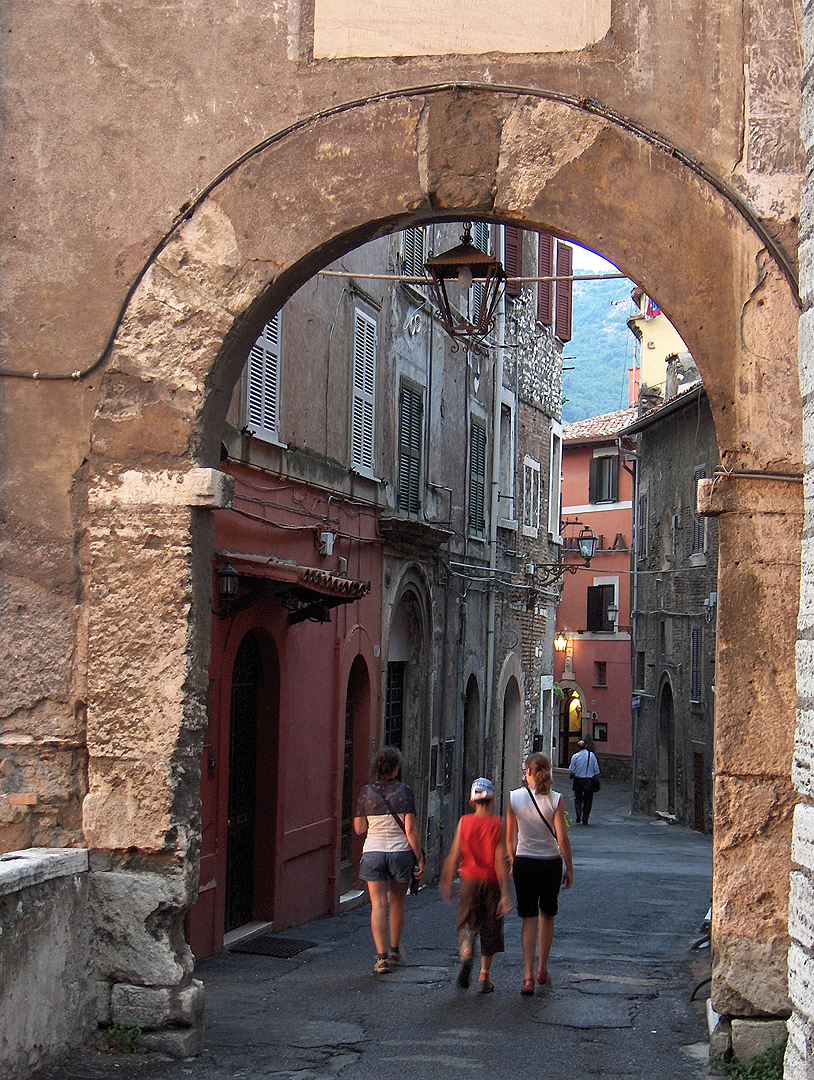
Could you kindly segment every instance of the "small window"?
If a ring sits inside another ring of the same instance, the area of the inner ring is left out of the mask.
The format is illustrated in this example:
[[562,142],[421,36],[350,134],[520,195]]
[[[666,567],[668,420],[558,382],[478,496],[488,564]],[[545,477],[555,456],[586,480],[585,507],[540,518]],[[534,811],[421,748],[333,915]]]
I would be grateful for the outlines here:
[[614,631],[614,625],[609,618],[607,612],[610,605],[615,603],[615,585],[598,585],[587,587],[587,631],[592,632],[610,632]]
[[523,534],[536,538],[539,530],[540,498],[540,485],[541,467],[540,462],[527,455],[524,459],[523,475],[524,479],[523,508]]
[[484,421],[472,415],[470,423],[469,471],[468,510],[468,529],[471,536],[484,537],[486,528],[485,507],[486,475],[486,427]]
[[281,343],[281,315],[279,311],[264,327],[250,351],[247,367],[247,425],[259,438],[277,442],[279,423],[279,394]]
[[561,496],[562,474],[562,426],[559,422],[552,420],[550,429],[551,433],[549,487],[549,521],[548,530],[552,540],[556,542],[561,542]]
[[639,495],[637,507],[636,528],[636,545],[637,557],[640,561],[646,559],[648,552],[648,527],[647,523],[648,507],[648,498],[647,491]]
[[691,701],[696,702],[701,702],[703,695],[703,627],[694,627],[691,633]]
[[594,661],[595,671],[594,686],[607,687],[607,661]]
[[637,651],[635,661],[635,689],[645,691],[646,663],[646,653],[643,651]]
[[706,549],[706,519],[697,512],[697,497],[698,481],[706,477],[706,465],[695,467],[693,477],[693,527],[692,554],[703,554]]
[[372,476],[374,468],[375,407],[377,355],[377,324],[375,320],[357,307],[355,311],[351,432],[351,467],[357,471]]
[[618,498],[618,454],[597,456],[591,459],[589,469],[589,502],[593,504],[603,502],[615,502]]
[[[490,252],[490,235],[489,224],[482,222],[474,222],[472,230],[472,240],[474,247],[486,253]],[[484,283],[475,281],[472,285],[470,292],[470,320],[475,325],[480,317],[480,310],[484,294]]]
[[594,742],[606,742],[608,738],[607,723],[595,722],[593,724],[593,738]]
[[516,516],[514,508],[514,465],[515,461],[514,444],[514,412],[511,404],[505,401],[501,404],[500,417],[500,448],[498,498],[499,508],[499,517],[513,520]]
[[426,259],[425,246],[425,231],[423,227],[411,227],[402,232],[402,252],[401,256],[402,272],[406,277],[426,277],[425,264]]
[[398,508],[408,514],[419,514],[421,507],[421,456],[423,437],[423,395],[419,389],[403,381],[400,388],[399,405],[398,469]]

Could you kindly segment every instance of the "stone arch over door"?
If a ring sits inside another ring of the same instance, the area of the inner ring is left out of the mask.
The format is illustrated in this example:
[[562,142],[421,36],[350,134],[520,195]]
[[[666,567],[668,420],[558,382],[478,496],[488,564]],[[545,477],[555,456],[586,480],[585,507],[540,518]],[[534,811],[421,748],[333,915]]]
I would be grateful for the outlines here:
[[[102,375],[89,455],[80,475],[74,509],[82,546],[84,631],[87,635],[89,792],[82,808],[88,845],[113,852],[132,847],[155,859],[154,888],[181,917],[194,883],[197,854],[197,758],[204,729],[211,551],[210,510],[228,499],[224,478],[215,472],[220,427],[234,382],[259,328],[296,288],[333,258],[382,232],[421,222],[478,216],[556,232],[600,250],[657,299],[691,350],[704,377],[725,473],[707,485],[706,512],[721,514],[716,799],[716,839],[732,817],[759,817],[763,792],[746,782],[758,751],[774,803],[788,810],[794,798],[789,778],[795,718],[794,665],[801,517],[801,411],[796,361],[797,300],[786,271],[752,216],[708,173],[644,136],[636,126],[530,89],[461,86],[394,93],[323,113],[269,139],[211,186],[162,245],[134,289]],[[737,837],[738,888],[719,862],[716,872],[714,1001],[719,1011],[760,1011],[740,977],[757,963],[784,970],[790,825],[786,811],[773,818],[759,854],[747,835]],[[145,985],[164,985],[187,961],[169,942],[167,966],[150,961],[134,976]],[[755,925],[753,897],[768,889],[781,933]],[[768,636],[776,646],[770,672],[762,661]],[[745,668],[755,673],[747,687],[740,676]]]

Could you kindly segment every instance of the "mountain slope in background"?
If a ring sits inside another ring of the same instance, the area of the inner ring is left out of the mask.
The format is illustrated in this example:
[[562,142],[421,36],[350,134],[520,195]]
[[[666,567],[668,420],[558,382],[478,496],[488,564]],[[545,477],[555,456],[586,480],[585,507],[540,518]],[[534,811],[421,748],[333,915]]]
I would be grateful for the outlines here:
[[[573,287],[573,337],[564,347],[564,369],[563,378],[563,424],[614,411],[628,406],[628,368],[632,365],[634,339],[626,324],[626,319],[634,310],[629,296],[634,283],[627,279],[575,281]],[[607,270],[612,272],[614,268],[606,263]]]

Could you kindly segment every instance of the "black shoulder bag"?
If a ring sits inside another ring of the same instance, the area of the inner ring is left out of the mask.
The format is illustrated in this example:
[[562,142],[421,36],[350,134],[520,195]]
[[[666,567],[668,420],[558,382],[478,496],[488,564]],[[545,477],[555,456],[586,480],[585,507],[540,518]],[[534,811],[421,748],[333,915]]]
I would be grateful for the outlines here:
[[531,798],[535,808],[538,814],[558,844],[558,842],[555,830],[545,817],[540,808],[533,793],[524,780],[523,786],[527,791]]
[[[405,824],[395,811],[384,793],[372,784],[371,787],[382,800],[385,804],[388,810],[406,836],[406,831]],[[421,884],[420,879],[415,876],[415,870],[418,864],[416,863],[410,883],[410,894],[415,896],[418,892]],[[425,851],[422,846],[422,858],[426,859]]]

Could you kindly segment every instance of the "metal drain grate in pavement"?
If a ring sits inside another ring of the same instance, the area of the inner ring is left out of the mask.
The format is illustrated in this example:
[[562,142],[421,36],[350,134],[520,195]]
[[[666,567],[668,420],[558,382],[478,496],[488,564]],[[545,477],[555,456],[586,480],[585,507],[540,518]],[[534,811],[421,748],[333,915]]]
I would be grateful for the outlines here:
[[267,935],[261,935],[229,946],[229,951],[239,953],[271,956],[277,958],[290,958],[305,950],[315,946],[317,942],[300,939],[291,939]]

